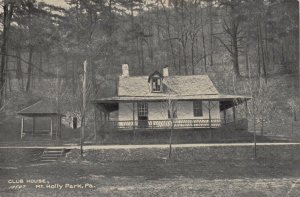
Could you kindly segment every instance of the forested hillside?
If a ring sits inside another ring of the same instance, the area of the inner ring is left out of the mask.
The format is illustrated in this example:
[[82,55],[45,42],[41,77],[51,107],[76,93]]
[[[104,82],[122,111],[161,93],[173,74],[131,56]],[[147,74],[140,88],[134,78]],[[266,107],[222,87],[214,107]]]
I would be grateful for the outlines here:
[[4,0],[1,4],[1,20],[0,105],[1,117],[12,115],[21,107],[42,98],[55,98],[80,104],[82,89],[83,62],[87,60],[88,100],[116,94],[116,80],[121,72],[121,63],[129,64],[130,75],[146,75],[155,70],[161,70],[165,64],[169,66],[171,75],[183,75],[208,74],[222,93],[235,93],[253,96],[249,117],[261,124],[267,123],[273,120],[295,118],[299,104],[299,79],[298,75],[299,57],[298,0],[137,0],[66,0],[69,6],[63,8],[33,0]]

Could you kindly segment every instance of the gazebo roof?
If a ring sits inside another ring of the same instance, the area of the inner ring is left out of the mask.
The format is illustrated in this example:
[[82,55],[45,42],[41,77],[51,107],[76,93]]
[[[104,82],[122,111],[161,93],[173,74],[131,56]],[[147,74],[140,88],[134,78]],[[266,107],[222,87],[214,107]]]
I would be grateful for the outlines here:
[[41,100],[17,112],[18,115],[27,116],[31,116],[29,117],[36,116],[41,116],[39,117],[47,116],[51,116],[55,115],[58,116],[62,116],[64,115],[60,112],[58,112],[56,102],[51,100]]

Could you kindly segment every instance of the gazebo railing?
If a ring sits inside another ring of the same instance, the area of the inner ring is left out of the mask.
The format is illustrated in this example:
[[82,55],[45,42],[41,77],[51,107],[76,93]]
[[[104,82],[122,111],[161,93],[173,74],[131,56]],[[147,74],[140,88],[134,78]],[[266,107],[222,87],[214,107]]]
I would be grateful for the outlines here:
[[[158,129],[171,128],[172,126],[172,122],[169,118],[168,120],[139,120],[113,121],[109,120],[102,123],[102,127],[110,129]],[[176,128],[213,128],[220,127],[223,120],[219,119],[210,119],[212,120],[206,119],[174,119],[173,122],[173,127]]]

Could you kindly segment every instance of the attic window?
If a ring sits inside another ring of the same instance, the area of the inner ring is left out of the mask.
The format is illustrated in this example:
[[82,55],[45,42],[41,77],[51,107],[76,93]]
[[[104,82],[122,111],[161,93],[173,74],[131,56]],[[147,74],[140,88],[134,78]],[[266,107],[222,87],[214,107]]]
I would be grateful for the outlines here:
[[162,82],[161,84],[161,78],[152,78],[152,92],[161,92],[161,86]]

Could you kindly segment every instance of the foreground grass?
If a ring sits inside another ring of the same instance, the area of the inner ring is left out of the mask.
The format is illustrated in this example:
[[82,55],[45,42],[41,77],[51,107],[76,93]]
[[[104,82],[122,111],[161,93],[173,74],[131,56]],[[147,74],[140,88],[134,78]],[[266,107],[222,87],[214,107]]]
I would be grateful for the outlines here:
[[[151,162],[129,162],[107,163],[93,163],[85,161],[81,161],[74,163],[61,162],[48,164],[29,164],[25,166],[20,165],[15,168],[9,168],[9,166],[4,166],[0,167],[0,196],[110,196],[300,196],[300,161],[289,161],[250,160],[246,161],[220,161],[174,162],[170,161],[165,163],[161,161]],[[37,189],[34,184],[27,184],[26,188],[14,190],[9,189],[8,179],[44,179],[51,184],[91,184],[95,188],[60,189]]]

